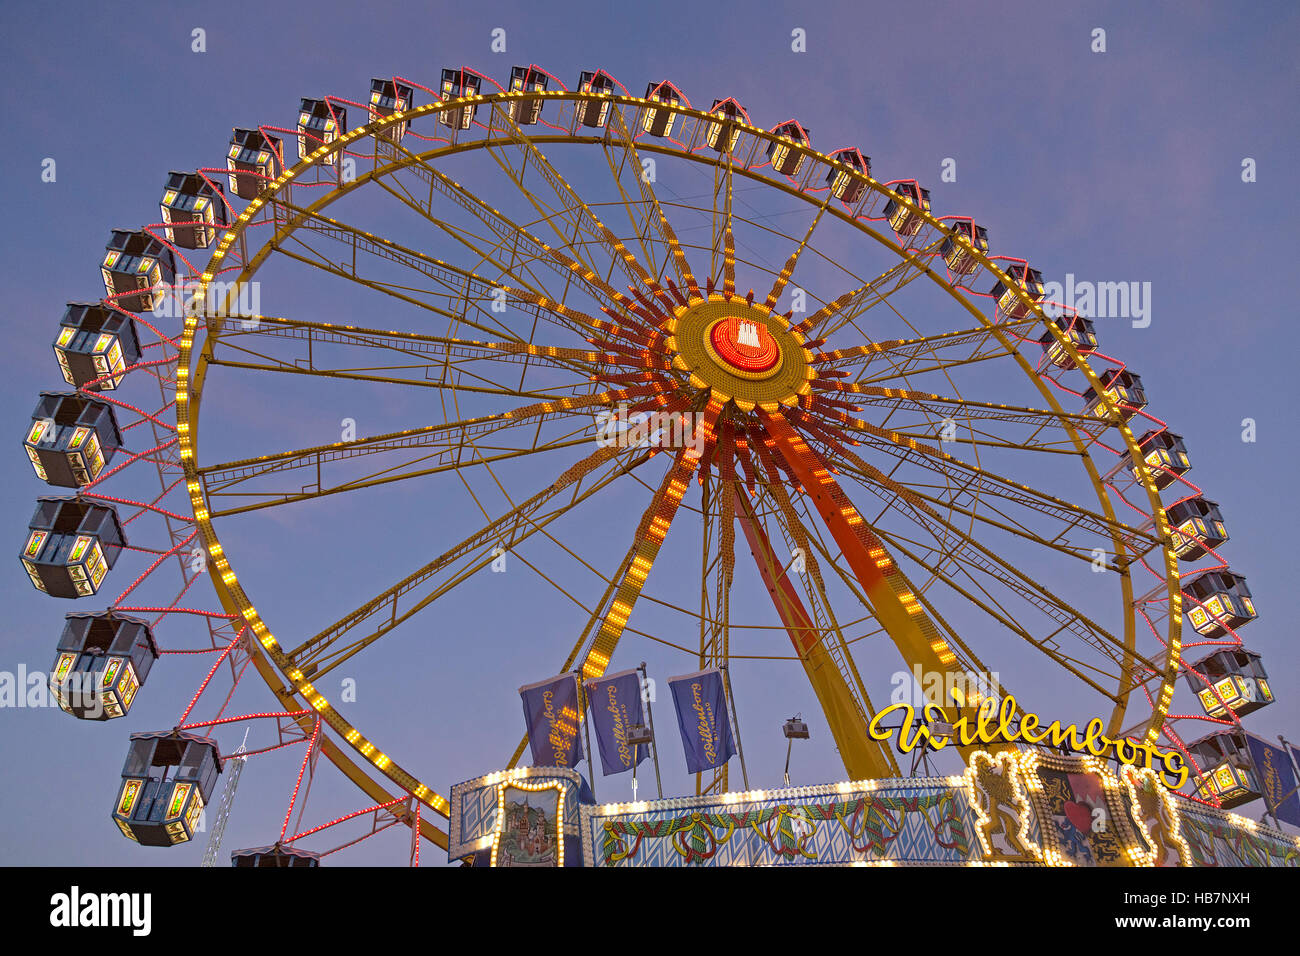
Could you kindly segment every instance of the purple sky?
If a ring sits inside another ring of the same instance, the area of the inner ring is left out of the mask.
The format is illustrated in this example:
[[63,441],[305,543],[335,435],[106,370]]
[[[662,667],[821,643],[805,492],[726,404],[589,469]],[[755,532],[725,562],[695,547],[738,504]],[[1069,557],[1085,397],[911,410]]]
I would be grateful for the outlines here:
[[[405,75],[433,87],[443,66],[469,65],[505,83],[512,65],[535,61],[573,87],[581,70],[605,68],[638,95],[649,80],[672,79],[696,104],[732,94],[764,128],[795,115],[821,150],[859,144],[881,182],[911,176],[932,189],[936,213],[970,215],[989,229],[994,254],[1026,257],[1050,279],[1151,282],[1152,324],[1140,330],[1119,319],[1097,321],[1103,348],[1141,373],[1155,413],[1186,438],[1195,482],[1222,505],[1231,539],[1224,552],[1248,579],[1261,617],[1241,633],[1269,667],[1278,701],[1246,721],[1257,734],[1300,738],[1295,621],[1295,309],[1278,303],[1280,279],[1295,270],[1299,213],[1293,179],[1300,14],[1288,3],[1076,4],[654,3],[652,15],[616,3],[470,4],[436,13],[420,4],[172,4],[123,8],[96,4],[56,15],[47,5],[9,2],[0,15],[0,57],[9,144],[0,156],[0,186],[8,226],[5,401],[12,444],[0,464],[0,493],[14,559],[2,585],[10,611],[0,644],[0,671],[48,669],[65,611],[101,609],[140,571],[139,556],[124,558],[97,599],[64,603],[35,593],[16,562],[35,497],[46,493],[17,446],[38,392],[62,387],[49,345],[66,301],[99,298],[97,264],[110,231],[154,221],[166,172],[222,164],[231,126],[292,125],[299,97],[329,93],[361,101],[371,76]],[[449,607],[357,669],[357,724],[438,789],[503,766],[522,730],[516,687],[551,674],[573,639],[573,610],[554,592],[545,604],[520,571],[472,579]],[[81,723],[54,710],[1,709],[0,863],[196,865],[204,841],[162,852],[128,844],[108,819],[130,731],[171,727],[208,666],[201,658],[162,659],[127,720]],[[241,579],[284,644],[327,623],[470,529],[472,505],[455,482],[343,502],[343,496],[218,527]],[[211,460],[338,440],[338,419],[357,416],[362,435],[426,423],[417,398],[364,387],[338,397],[297,379],[266,386],[230,375],[204,406]],[[837,781],[844,774],[797,665],[752,666],[736,691],[753,786],[776,786],[784,753],[778,721],[801,709],[814,735],[795,755],[796,782]],[[225,850],[274,842],[302,752],[296,747],[249,763],[226,837]],[[645,499],[632,494],[612,501],[571,534],[597,561],[620,557]],[[282,271],[274,309],[346,321],[364,306],[351,294],[315,289],[284,296],[300,272]],[[353,787],[323,763],[304,826],[364,805]],[[659,679],[693,669],[689,659],[634,640],[621,649],[615,670],[647,659]],[[667,790],[689,787],[665,699],[657,713]],[[392,864],[403,860],[403,837],[394,829],[330,861]],[[1010,647],[987,654],[994,668],[1048,684],[1059,676]],[[857,659],[886,698],[896,658],[867,649]],[[252,677],[231,705],[238,712],[273,709],[270,694]],[[514,471],[515,490],[538,486],[556,467]],[[160,627],[162,646],[195,646],[192,629]],[[596,779],[598,797],[628,799],[625,778]],[[663,181],[677,197],[699,192],[699,178]],[[681,622],[648,610],[644,622],[665,632]],[[507,53],[489,52],[492,28],[507,29]],[[791,53],[790,32],[806,29],[808,53]],[[207,30],[207,53],[191,53],[190,31]],[[1242,158],[1257,160],[1258,182],[1241,182]],[[1107,53],[1090,52],[1091,31],[1106,29]],[[139,472],[116,486],[123,495],[154,476]],[[940,182],[941,161],[957,160],[957,182]],[[1241,421],[1255,418],[1259,440],[1242,443]],[[57,182],[41,182],[44,158],[57,160]],[[249,746],[268,745],[269,726],[257,727]],[[205,580],[193,602],[216,604]],[[762,593],[737,577],[745,601]],[[218,735],[227,751],[241,734]]]

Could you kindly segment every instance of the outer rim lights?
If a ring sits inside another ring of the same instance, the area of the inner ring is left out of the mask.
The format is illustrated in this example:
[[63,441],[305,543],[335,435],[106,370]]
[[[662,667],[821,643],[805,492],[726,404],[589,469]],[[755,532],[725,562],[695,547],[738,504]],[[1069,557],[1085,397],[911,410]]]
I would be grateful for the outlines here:
[[[413,108],[409,116],[416,117],[423,116],[430,112],[437,112],[437,110],[427,110],[422,107],[418,109]],[[749,125],[738,117],[730,121],[732,126],[738,129],[742,127],[750,129]],[[181,441],[182,449],[182,458],[189,462],[193,460],[193,453],[186,454],[186,448],[188,441]],[[345,133],[344,136],[350,141],[355,140],[364,134],[364,127],[356,131],[349,137]],[[554,91],[555,95],[560,96],[565,95],[560,91]],[[192,339],[192,336],[187,335],[187,341]],[[293,177],[283,177],[286,181]],[[876,182],[868,177],[869,182]],[[820,155],[813,152],[814,156]],[[719,122],[717,126],[723,126]],[[710,124],[706,124],[706,130]],[[620,102],[624,99],[619,97]]]

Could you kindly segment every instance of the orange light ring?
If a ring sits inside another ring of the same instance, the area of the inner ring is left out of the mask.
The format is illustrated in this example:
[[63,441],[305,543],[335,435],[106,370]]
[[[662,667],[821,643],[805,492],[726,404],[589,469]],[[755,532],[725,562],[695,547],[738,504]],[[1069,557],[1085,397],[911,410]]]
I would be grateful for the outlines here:
[[[771,377],[779,371],[783,363],[783,354],[777,342],[764,324],[734,316],[729,316],[715,321],[708,329],[705,338],[705,348],[710,357],[733,373],[746,379],[759,380]],[[740,340],[742,328],[746,325],[753,327],[758,345],[751,345]]]

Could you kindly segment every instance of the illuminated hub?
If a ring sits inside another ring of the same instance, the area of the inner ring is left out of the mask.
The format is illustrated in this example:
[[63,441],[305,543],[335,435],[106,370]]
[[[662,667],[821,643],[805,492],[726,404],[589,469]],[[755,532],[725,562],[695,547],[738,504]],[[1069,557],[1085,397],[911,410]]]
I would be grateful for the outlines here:
[[731,316],[717,321],[710,328],[707,343],[711,357],[729,369],[746,376],[766,377],[780,368],[781,352],[775,340],[765,325],[748,319]]
[[139,361],[141,353],[133,319],[129,316],[101,305],[89,303],[68,303],[53,346],[64,380],[70,385],[95,391],[115,389],[121,380],[121,372]]
[[113,811],[113,819],[126,837],[146,846],[169,846],[191,840],[197,831],[204,808],[210,799],[221,767],[221,757],[213,740],[178,730],[131,734],[129,752],[122,771],[122,781]]
[[151,629],[145,621],[111,612],[97,614],[75,613],[66,615],[65,628],[57,646],[56,657],[51,673],[51,688],[61,708],[77,718],[107,720],[123,716],[129,712],[138,691],[143,685],[158,655]]
[[197,173],[187,173],[172,171],[169,176],[160,204],[163,222],[167,224],[165,231],[168,241],[184,248],[208,248],[215,239],[219,228],[227,226],[227,211],[220,185],[206,180]]
[[41,497],[29,527],[29,535],[20,557],[34,587],[52,596],[75,599],[95,594],[109,569],[113,566],[127,542],[114,507],[90,503],[82,498]]
[[[298,153],[301,160],[323,146],[334,142],[339,136],[347,131],[347,112],[345,107],[334,105],[325,100],[302,98],[300,104],[300,109],[297,127],[298,135]],[[330,154],[321,160],[328,165],[336,165],[338,154]]]
[[99,476],[123,442],[112,406],[72,392],[66,393],[42,392],[38,404],[32,413],[31,424],[23,445],[37,475],[51,485],[66,487],[80,487],[88,484]]
[[665,327],[669,334],[668,347],[675,352],[673,366],[689,373],[692,386],[710,389],[718,401],[734,400],[740,411],[752,411],[756,406],[772,411],[797,404],[799,396],[810,393],[811,359],[800,335],[789,328],[786,318],[759,305],[714,293],[704,302],[681,308]]
[[280,158],[281,139],[265,135],[258,130],[234,128],[232,132],[228,153],[229,184],[232,191],[242,199],[249,200],[256,198],[268,184],[282,173]]
[[1140,376],[1125,369],[1112,369],[1100,376],[1101,394],[1090,386],[1083,394],[1085,413],[1104,418],[1108,415],[1102,396],[1107,396],[1119,406],[1118,411],[1121,421],[1127,421],[1148,404],[1142,384]]
[[1259,792],[1243,733],[1239,731],[1228,731],[1209,735],[1190,744],[1188,748],[1206,780],[1197,783],[1196,796],[1206,800],[1216,798],[1224,809],[1229,809],[1259,798]]
[[[1229,706],[1240,718],[1273,702],[1273,697],[1261,656],[1243,647],[1223,648],[1194,663],[1186,676],[1188,685],[1198,697],[1208,716],[1219,718],[1226,716]],[[1204,676],[1209,682],[1208,687],[1196,674]]]
[[142,231],[113,230],[101,267],[106,296],[112,299],[117,306],[131,312],[140,313],[152,311],[167,295],[164,285],[170,286],[175,277],[175,262],[173,253],[163,242]]

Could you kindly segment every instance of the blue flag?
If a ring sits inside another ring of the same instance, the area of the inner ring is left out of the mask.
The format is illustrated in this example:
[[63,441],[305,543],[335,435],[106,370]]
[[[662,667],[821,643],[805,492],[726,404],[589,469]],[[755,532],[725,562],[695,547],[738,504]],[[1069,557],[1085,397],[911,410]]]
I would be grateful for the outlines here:
[[1246,740],[1257,774],[1261,795],[1276,818],[1300,827],[1300,796],[1296,791],[1296,779],[1289,757],[1283,748],[1246,733]]
[[689,772],[700,772],[722,766],[736,752],[728,712],[723,673],[715,668],[692,674],[671,678],[667,682],[673,697]]
[[520,688],[533,765],[571,768],[577,765],[582,756],[579,738],[579,706],[578,679],[575,674],[566,674]]
[[[592,722],[600,755],[603,775],[608,775],[625,772],[633,767],[633,746],[627,742],[629,725],[644,723],[639,672],[633,669],[587,681],[586,687]],[[649,757],[649,746],[641,745],[636,748],[636,765]]]

